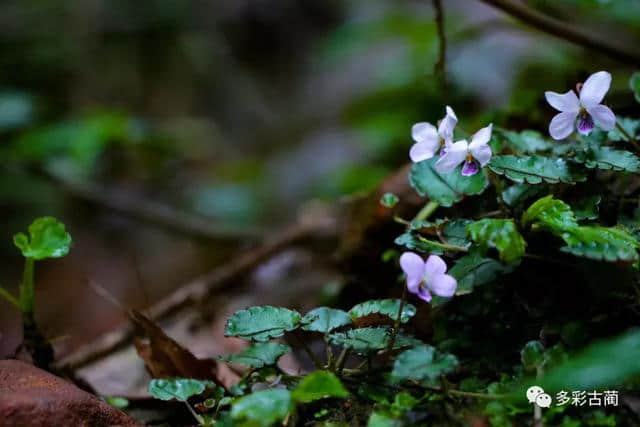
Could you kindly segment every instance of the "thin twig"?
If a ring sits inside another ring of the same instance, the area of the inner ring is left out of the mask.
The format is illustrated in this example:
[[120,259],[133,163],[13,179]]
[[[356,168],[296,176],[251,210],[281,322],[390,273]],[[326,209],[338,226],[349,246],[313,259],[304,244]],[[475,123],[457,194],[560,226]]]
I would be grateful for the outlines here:
[[[150,307],[147,311],[151,319],[159,320],[168,316],[188,305],[196,305],[204,301],[214,292],[236,278],[251,271],[254,267],[283,249],[301,241],[318,231],[318,226],[311,224],[296,224],[280,233],[260,247],[248,251],[222,266],[192,281],[181,287],[167,297]],[[78,369],[126,346],[133,336],[134,328],[129,324],[120,329],[107,333],[96,340],[80,348],[56,363],[57,367],[69,367],[73,369]]]
[[65,179],[49,174],[45,175],[71,196],[88,202],[163,228],[190,236],[212,240],[260,239],[264,237],[264,232],[251,227],[239,227],[227,225],[221,226],[214,225],[211,219],[178,210],[161,203],[142,198],[138,195],[131,194],[124,191],[109,188],[90,182]]
[[442,82],[443,87],[446,88],[446,52],[447,44],[444,26],[444,13],[441,0],[433,0],[433,6],[435,10],[435,20],[439,41],[438,59],[434,67],[435,74],[439,76]]
[[634,47],[618,44],[611,42],[612,38],[606,39],[594,36],[595,31],[588,31],[570,26],[566,23],[530,8],[523,2],[512,0],[479,0],[485,3],[493,6],[515,17],[534,28],[594,51],[600,52],[616,60],[634,65],[640,64],[640,52]]

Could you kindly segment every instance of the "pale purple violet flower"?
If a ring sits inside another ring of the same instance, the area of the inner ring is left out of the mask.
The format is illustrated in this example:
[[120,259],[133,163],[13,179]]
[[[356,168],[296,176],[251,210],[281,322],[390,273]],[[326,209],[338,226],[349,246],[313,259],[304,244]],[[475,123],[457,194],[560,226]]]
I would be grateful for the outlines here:
[[412,252],[404,252],[400,258],[400,265],[406,276],[406,284],[409,291],[428,303],[432,298],[431,293],[444,297],[452,297],[455,293],[457,282],[455,278],[446,274],[447,268],[446,264],[439,256],[433,255],[429,256],[426,262],[418,255]]
[[481,129],[473,135],[470,144],[465,140],[458,141],[450,146],[447,151],[435,164],[435,169],[441,173],[448,173],[456,169],[457,166],[464,162],[461,172],[462,176],[472,176],[479,172],[481,168],[488,164],[492,155],[491,149],[488,143],[491,139],[492,127],[492,123],[488,126]]
[[580,134],[587,135],[594,129],[594,123],[607,132],[615,128],[616,118],[611,109],[601,103],[611,84],[612,75],[604,70],[591,75],[582,86],[578,85],[579,98],[573,90],[561,94],[550,91],[545,92],[545,98],[552,107],[560,111],[551,121],[549,127],[549,134],[556,140],[560,140],[570,136],[575,126]]
[[432,158],[441,147],[443,152],[452,144],[453,136],[453,132],[458,120],[454,112],[451,107],[446,106],[446,115],[439,123],[438,128],[427,122],[421,122],[417,123],[412,126],[412,137],[416,143],[410,148],[410,158],[415,163]]

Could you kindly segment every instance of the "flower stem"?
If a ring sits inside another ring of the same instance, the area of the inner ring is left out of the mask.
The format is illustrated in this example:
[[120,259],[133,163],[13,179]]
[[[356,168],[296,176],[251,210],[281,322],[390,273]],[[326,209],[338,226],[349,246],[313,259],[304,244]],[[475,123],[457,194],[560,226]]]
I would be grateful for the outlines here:
[[390,354],[393,349],[396,339],[397,334],[400,327],[401,322],[401,318],[405,303],[406,297],[406,293],[407,289],[404,285],[400,304],[399,306],[397,315],[395,320],[394,325],[387,349],[387,354]]
[[420,221],[428,219],[428,218],[439,206],[438,202],[433,201],[429,201],[418,213],[415,217],[413,221]]
[[319,370],[323,368],[322,364],[320,361],[309,347],[305,341],[296,333],[298,332],[294,332],[293,334],[297,339],[301,345],[303,349],[307,354],[311,360],[314,365],[315,368]]
[[348,348],[344,348],[340,354],[336,362],[337,372],[338,375],[341,375],[344,369],[344,367],[350,351]]
[[635,140],[628,132],[620,123],[620,122],[616,121],[616,129],[624,136],[627,141],[633,145],[636,150],[636,151],[640,151],[640,146]]

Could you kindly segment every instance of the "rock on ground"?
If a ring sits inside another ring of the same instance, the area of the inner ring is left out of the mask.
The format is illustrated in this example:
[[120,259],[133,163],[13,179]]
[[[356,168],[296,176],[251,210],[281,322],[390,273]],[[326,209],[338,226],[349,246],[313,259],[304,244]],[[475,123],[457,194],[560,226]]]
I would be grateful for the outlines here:
[[119,410],[107,404],[95,396],[84,391],[64,380],[24,362],[16,360],[0,360],[0,427],[38,427],[42,426],[53,427],[96,427],[111,426],[136,427],[142,425]]

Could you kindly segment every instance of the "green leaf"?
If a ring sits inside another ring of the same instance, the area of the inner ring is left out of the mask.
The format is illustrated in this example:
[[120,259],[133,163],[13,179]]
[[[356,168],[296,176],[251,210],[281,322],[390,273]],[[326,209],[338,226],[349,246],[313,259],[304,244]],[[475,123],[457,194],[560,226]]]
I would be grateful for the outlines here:
[[285,389],[270,389],[258,391],[238,399],[232,403],[231,415],[234,420],[242,422],[247,422],[247,426],[256,426],[267,427],[285,418],[290,411],[293,410],[293,405],[290,392]]
[[533,384],[539,385],[548,393],[555,393],[561,390],[613,390],[627,381],[640,377],[640,330],[634,329],[620,336],[595,342],[577,354],[572,356],[564,363],[550,369],[540,380],[536,379],[526,383],[522,388],[522,394],[516,393],[516,397],[523,398],[527,387]]
[[280,337],[287,331],[292,331],[300,326],[302,318],[300,314],[295,311],[280,307],[266,306],[254,306],[247,309],[235,312],[227,321],[225,332],[225,336],[232,336],[255,341],[262,342],[267,341],[271,338]]
[[[332,344],[351,349],[360,353],[366,353],[384,349],[388,347],[391,336],[391,329],[382,327],[367,327],[363,328],[354,329],[344,332],[340,332],[329,335],[329,339]],[[393,349],[418,345],[420,342],[414,338],[398,333],[394,345]]]
[[586,226],[582,226],[560,235],[568,245],[561,248],[562,251],[575,255],[592,259],[612,262],[617,261],[635,262],[639,259],[637,250],[640,245],[637,239],[627,232],[622,229],[614,227]]
[[433,166],[437,159],[435,156],[434,158],[414,164],[410,172],[409,179],[412,186],[421,196],[425,196],[445,207],[449,207],[460,201],[466,196],[481,194],[488,187],[488,181],[484,173],[478,173],[470,177],[461,176],[460,167],[450,173],[442,174],[436,171]]
[[544,349],[542,345],[539,341],[534,340],[526,343],[521,352],[521,361],[525,369],[529,371],[534,371],[538,368],[541,367],[544,362]]
[[325,307],[319,307],[310,311],[303,317],[302,322],[305,325],[301,328],[304,330],[325,333],[327,333],[335,329],[353,323],[348,313],[342,310]]
[[546,229],[563,239],[566,244],[561,250],[574,255],[599,260],[632,262],[638,260],[637,250],[640,244],[636,238],[621,228],[594,226],[579,226],[570,206],[560,200],[555,199],[551,196],[547,196],[533,203],[523,215],[522,224],[533,223],[536,227]]
[[215,384],[209,381],[202,381],[194,379],[178,378],[174,378],[172,379],[152,379],[149,384],[148,389],[149,392],[154,398],[167,401],[170,400],[186,401],[191,397],[203,393],[206,388]]
[[570,206],[561,200],[554,199],[552,194],[535,201],[523,214],[522,219],[522,225],[535,222],[545,228],[553,231],[560,232],[573,228],[578,227],[577,221]]
[[538,196],[542,190],[543,191],[545,187],[540,185],[520,184],[514,184],[503,191],[501,195],[503,201],[510,207],[514,207],[533,197]]
[[393,193],[388,192],[382,195],[380,199],[380,204],[385,207],[389,208],[393,208],[399,201],[399,200],[398,196]]
[[489,247],[497,249],[501,260],[506,263],[513,263],[519,261],[525,252],[526,242],[518,230],[513,220],[509,219],[496,219],[486,218],[468,225],[467,228],[472,239],[475,242],[484,250]]
[[458,360],[454,355],[440,352],[430,345],[423,345],[407,350],[400,354],[395,360],[391,376],[394,381],[399,382],[407,380],[424,381],[435,381],[441,376],[446,374],[455,370],[458,365]]
[[640,158],[628,151],[622,150],[617,150],[610,147],[602,146],[595,144],[591,144],[578,151],[574,157],[575,162],[583,163],[587,168],[596,168],[604,170],[608,170],[621,171],[633,173],[640,173]]
[[394,242],[397,245],[406,247],[408,249],[419,252],[440,255],[444,254],[444,249],[436,242],[424,238],[412,232],[405,232],[396,238]]
[[14,243],[21,251],[25,258],[32,258],[36,260],[41,260],[47,258],[54,258],[63,257],[69,252],[72,240],[70,235],[66,231],[64,225],[52,217],[42,217],[35,220],[28,228],[29,237],[21,232],[14,235]]
[[445,244],[459,246],[466,248],[472,245],[468,239],[466,227],[469,224],[474,221],[463,219],[444,220],[440,219],[434,222],[422,221],[413,221],[410,226],[410,231],[417,233],[429,235],[439,239]]
[[506,141],[508,145],[520,152],[525,153],[533,153],[550,150],[553,146],[553,143],[547,139],[539,132],[532,130],[525,130],[518,133],[498,128],[494,128],[497,137],[502,137],[503,141]]
[[[617,124],[625,130],[629,135],[636,138],[640,129],[640,120],[626,117],[617,117]],[[609,131],[606,135],[606,139],[616,142],[625,141],[623,142],[628,143],[627,138],[617,127]]]
[[[374,314],[379,314],[387,316],[393,320],[397,318],[401,303],[402,303],[400,299],[384,299],[380,300],[370,300],[356,305],[349,311],[349,315],[354,320]],[[405,303],[400,317],[401,323],[406,323],[416,314],[416,307],[408,303]]]
[[287,345],[273,342],[267,342],[265,343],[255,343],[246,348],[239,353],[230,355],[220,356],[219,359],[226,362],[248,366],[256,368],[261,368],[265,366],[276,364],[279,358],[283,355],[291,351],[291,347]]
[[457,279],[458,285],[456,291],[456,295],[462,295],[470,293],[477,287],[491,282],[501,275],[512,271],[512,267],[507,267],[494,259],[482,256],[479,252],[473,252],[457,260],[455,265],[450,269],[448,273]]
[[636,101],[640,103],[640,72],[636,72],[631,75],[629,82],[629,84],[630,88],[633,93],[636,100]]
[[128,399],[123,397],[111,396],[109,396],[104,398],[106,403],[114,407],[119,409],[123,409],[129,406],[130,403]]
[[368,421],[367,427],[399,427],[403,425],[401,421],[393,418],[387,415],[380,412],[372,412]]
[[599,215],[599,206],[601,202],[601,195],[595,195],[593,196],[585,197],[580,199],[576,201],[571,204],[571,208],[573,209],[575,216],[578,221],[583,220],[593,220],[598,219]]
[[559,182],[571,184],[585,180],[586,176],[564,160],[559,158],[549,158],[535,155],[533,156],[519,157],[511,155],[506,155],[502,156],[494,156],[488,166],[494,172],[505,176],[515,182],[519,183],[538,184],[543,182],[552,183],[557,183]]
[[292,392],[292,397],[294,401],[299,402],[306,403],[325,398],[333,397],[336,398],[345,398],[349,396],[349,393],[337,377],[332,373],[325,371],[316,371],[303,378]]

